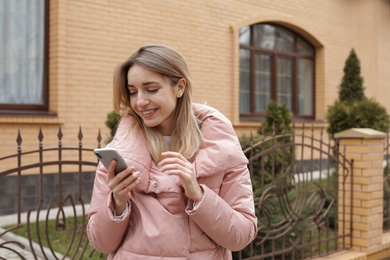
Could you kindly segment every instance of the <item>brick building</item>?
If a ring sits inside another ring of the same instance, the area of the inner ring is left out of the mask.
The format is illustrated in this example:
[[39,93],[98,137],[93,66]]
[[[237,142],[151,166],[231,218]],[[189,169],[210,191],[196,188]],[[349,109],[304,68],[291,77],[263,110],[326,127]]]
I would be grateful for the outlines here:
[[[0,8],[3,32],[0,77],[2,81],[0,87],[0,157],[16,152],[16,136],[18,128],[23,135],[23,150],[37,149],[38,130],[42,126],[45,146],[57,145],[56,135],[60,126],[68,144],[76,145],[79,126],[83,128],[84,146],[96,147],[96,136],[100,128],[104,140],[110,132],[104,124],[107,115],[112,109],[112,76],[114,68],[144,43],[160,43],[169,45],[183,54],[190,66],[195,84],[194,97],[195,102],[206,102],[223,112],[232,122],[239,135],[259,126],[267,102],[272,99],[287,103],[293,113],[298,129],[305,122],[320,130],[326,127],[325,117],[327,108],[337,97],[345,60],[353,47],[360,60],[366,96],[373,97],[389,110],[390,80],[390,2],[386,0],[325,1],[321,0],[267,0],[192,1],[170,0],[165,1],[149,0],[61,0],[19,1],[5,0]],[[35,65],[29,65],[30,72],[20,73],[27,65],[18,58],[19,52],[34,53]],[[24,100],[21,96],[32,89],[40,97]],[[31,50],[31,40],[35,43],[36,50]],[[35,84],[30,82],[32,70]]]

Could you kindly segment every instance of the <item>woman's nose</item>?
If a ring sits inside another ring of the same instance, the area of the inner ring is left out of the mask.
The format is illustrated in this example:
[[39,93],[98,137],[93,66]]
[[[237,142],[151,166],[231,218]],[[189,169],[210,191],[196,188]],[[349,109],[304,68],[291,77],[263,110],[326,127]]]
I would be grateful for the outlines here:
[[137,102],[137,106],[141,106],[140,107],[147,105],[150,102],[146,95],[142,93],[138,93]]

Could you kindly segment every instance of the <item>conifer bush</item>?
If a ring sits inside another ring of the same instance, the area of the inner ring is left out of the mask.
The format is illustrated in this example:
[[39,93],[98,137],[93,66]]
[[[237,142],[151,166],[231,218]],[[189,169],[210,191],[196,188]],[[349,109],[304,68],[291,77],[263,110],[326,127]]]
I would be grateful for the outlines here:
[[363,79],[360,74],[360,62],[353,48],[352,49],[345,63],[344,70],[343,68],[344,74],[340,87],[339,94],[339,100],[342,102],[355,101],[359,101],[365,98],[363,82]]
[[[279,138],[271,141],[266,141],[261,145],[253,149],[253,154],[258,154],[263,151],[291,142],[291,137],[282,135],[285,133],[291,133],[292,129],[291,125],[292,117],[290,112],[285,104],[279,105],[272,100],[268,105],[266,113],[265,123],[258,129],[257,133],[252,136],[252,144],[256,144],[260,141],[274,136]],[[265,155],[253,162],[252,183],[254,191],[254,196],[260,195],[263,189],[262,184],[269,184],[272,180],[272,172],[276,175],[280,174],[282,171],[286,172],[290,165],[292,158],[292,146],[280,147],[271,152],[263,154]],[[241,146],[244,150],[250,146],[250,136],[244,135],[239,138]]]
[[339,97],[328,109],[326,117],[328,124],[327,132],[333,137],[334,134],[351,128],[370,128],[384,132],[388,132],[390,124],[389,115],[384,107],[372,98],[367,98],[364,93],[363,79],[360,74],[360,62],[354,50],[352,49],[345,63],[344,70],[344,75],[341,83],[339,87]]
[[110,136],[107,138],[106,143],[107,143],[111,142],[116,132],[116,130],[120,121],[121,117],[121,116],[114,111],[111,112],[107,114],[107,118],[105,122],[105,124],[109,129],[110,127]]

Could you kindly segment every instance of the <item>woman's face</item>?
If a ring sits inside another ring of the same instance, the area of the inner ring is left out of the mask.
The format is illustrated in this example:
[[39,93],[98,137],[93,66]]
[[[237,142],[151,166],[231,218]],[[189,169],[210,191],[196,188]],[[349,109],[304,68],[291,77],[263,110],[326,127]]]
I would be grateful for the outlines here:
[[130,104],[135,113],[141,117],[146,126],[150,127],[154,127],[163,135],[170,135],[173,128],[172,123],[178,97],[182,95],[185,87],[185,80],[181,79],[176,86],[172,86],[168,78],[155,72],[149,70],[135,63],[129,70],[127,75],[128,85],[128,89],[130,93]]

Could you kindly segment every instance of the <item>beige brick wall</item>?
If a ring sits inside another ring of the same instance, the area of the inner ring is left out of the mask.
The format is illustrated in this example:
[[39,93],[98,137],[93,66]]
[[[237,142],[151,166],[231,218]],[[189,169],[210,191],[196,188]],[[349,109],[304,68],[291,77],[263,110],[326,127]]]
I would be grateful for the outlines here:
[[[16,140],[17,129],[21,130],[26,150],[35,149],[37,145],[36,138],[40,126],[47,136],[56,134],[60,125],[68,141],[76,144],[79,125],[83,128],[85,146],[96,146],[96,135],[100,128],[104,139],[108,136],[108,130],[104,124],[107,113],[112,110],[112,73],[115,67],[132,53],[141,45],[148,43],[161,43],[169,45],[181,52],[190,65],[196,86],[194,92],[195,102],[205,102],[217,108],[231,119],[238,133],[248,133],[249,129],[256,129],[260,123],[239,122],[238,109],[238,30],[243,26],[259,22],[273,22],[280,23],[300,33],[316,46],[316,128],[322,128],[327,106],[337,98],[337,87],[340,83],[343,66],[351,48],[355,49],[362,63],[362,72],[365,82],[367,96],[374,97],[390,108],[386,99],[389,95],[390,69],[390,23],[389,2],[382,0],[374,1],[356,0],[352,1],[294,0],[287,3],[283,0],[268,1],[264,0],[230,1],[211,0],[207,1],[109,0],[50,0],[50,108],[57,116],[0,116],[0,157],[16,151]],[[53,139],[45,141],[45,145],[55,145],[57,141]],[[3,163],[0,170],[6,168]]]
[[[384,238],[383,231],[383,147],[386,135],[377,133],[373,134],[366,131],[347,131],[342,134],[342,136],[338,136],[341,149],[347,160],[354,160],[353,165],[353,172],[347,172],[343,171],[343,166],[339,166],[339,190],[338,195],[339,199],[338,204],[338,235],[347,235],[352,231],[351,239],[347,238],[346,241],[351,241],[352,251],[364,252],[368,255],[375,254],[385,249],[385,245],[388,243]],[[342,238],[339,238],[339,242],[342,243]],[[372,258],[375,259],[383,259],[381,258]]]

